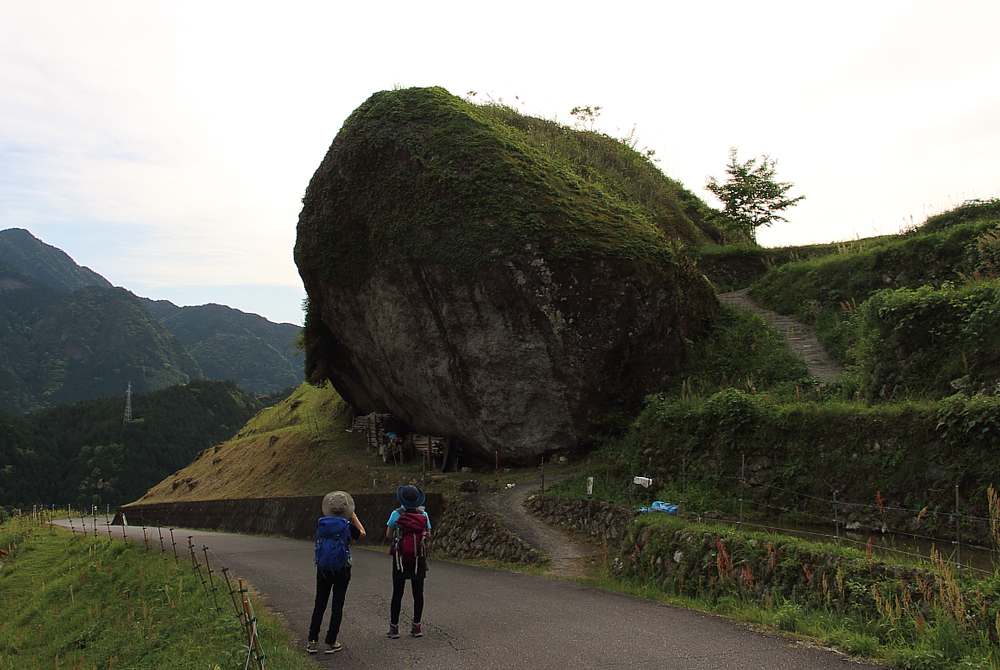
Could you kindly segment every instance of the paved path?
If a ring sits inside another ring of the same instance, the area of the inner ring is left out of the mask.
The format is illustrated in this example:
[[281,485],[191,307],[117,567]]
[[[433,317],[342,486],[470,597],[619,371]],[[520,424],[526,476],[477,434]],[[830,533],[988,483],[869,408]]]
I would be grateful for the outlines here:
[[809,373],[823,385],[833,381],[843,373],[842,367],[830,358],[811,327],[788,316],[760,308],[750,299],[747,288],[719,294],[720,302],[759,314],[787,340],[791,349],[804,359],[808,367]]
[[[831,651],[799,644],[721,619],[564,581],[438,561],[433,562],[426,583],[424,638],[385,639],[390,591],[390,557],[376,551],[355,549],[355,562],[340,639],[345,650],[330,656],[314,656],[318,666],[355,669],[499,670],[503,669],[564,670],[615,668],[670,670],[824,670],[875,667],[856,663]],[[190,534],[195,547],[207,546],[225,565],[264,595],[266,607],[278,613],[303,640],[311,611],[315,579],[312,542],[197,531],[174,531],[185,545]],[[132,526],[128,538],[141,540],[141,530]],[[404,620],[411,605],[404,598]]]

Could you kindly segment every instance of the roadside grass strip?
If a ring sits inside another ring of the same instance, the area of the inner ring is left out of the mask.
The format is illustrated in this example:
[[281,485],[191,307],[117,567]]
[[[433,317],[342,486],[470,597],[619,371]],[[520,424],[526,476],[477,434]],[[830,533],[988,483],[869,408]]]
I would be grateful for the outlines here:
[[301,670],[314,667],[291,643],[291,635],[277,619],[261,607],[252,613],[260,643],[251,650],[244,617],[233,608],[243,594],[228,595],[226,582],[216,583],[216,595],[206,588],[190,557],[177,559],[148,549],[138,543],[74,533],[14,517],[0,527],[0,670],[47,668],[98,670],[161,668],[212,670],[268,667]]

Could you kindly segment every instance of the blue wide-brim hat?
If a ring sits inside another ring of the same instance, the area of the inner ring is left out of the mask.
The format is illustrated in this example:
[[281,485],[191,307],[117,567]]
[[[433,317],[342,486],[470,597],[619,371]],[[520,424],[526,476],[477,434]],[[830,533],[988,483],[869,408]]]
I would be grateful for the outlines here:
[[397,492],[397,499],[402,506],[408,509],[415,509],[424,505],[426,495],[417,487],[412,485],[407,485],[398,487]]

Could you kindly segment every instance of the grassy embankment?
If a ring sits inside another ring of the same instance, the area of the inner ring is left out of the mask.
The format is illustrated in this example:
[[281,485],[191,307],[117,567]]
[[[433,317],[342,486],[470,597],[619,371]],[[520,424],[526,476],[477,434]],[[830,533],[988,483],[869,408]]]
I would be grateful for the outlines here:
[[727,527],[664,516],[639,520],[625,542],[646,542],[642,551],[606,552],[604,570],[591,581],[592,585],[669,604],[711,613],[842,651],[865,660],[888,664],[896,668],[999,668],[996,632],[999,614],[1000,575],[958,574],[947,560],[935,552],[928,564],[881,560],[864,551],[756,532],[740,532]]
[[[0,670],[55,668],[88,670],[193,669],[223,670],[247,667],[249,645],[234,602],[221,581],[217,602],[201,582],[204,572],[194,572],[191,559],[175,561],[136,543],[80,534],[29,522],[26,518],[10,518],[0,528]],[[266,666],[299,670],[316,667],[291,645],[292,639],[280,621],[263,607],[253,606],[261,648],[266,657]],[[261,602],[251,593],[250,603]],[[258,667],[252,659],[248,667]]]
[[[283,496],[316,495],[339,489],[357,493],[383,493],[394,496],[397,485],[412,483],[420,484],[429,492],[454,493],[457,484],[475,477],[485,485],[493,485],[498,475],[503,484],[531,480],[540,477],[540,468],[513,468],[502,466],[497,473],[495,464],[467,454],[459,456],[459,472],[440,473],[440,461],[425,468],[419,460],[402,463],[384,463],[370,448],[364,435],[350,432],[351,416],[349,409],[330,386],[319,388],[303,384],[286,401],[260,412],[232,439],[200,453],[193,462],[148,491],[138,502],[159,502]],[[572,464],[546,464],[546,476],[558,476],[572,468]]]

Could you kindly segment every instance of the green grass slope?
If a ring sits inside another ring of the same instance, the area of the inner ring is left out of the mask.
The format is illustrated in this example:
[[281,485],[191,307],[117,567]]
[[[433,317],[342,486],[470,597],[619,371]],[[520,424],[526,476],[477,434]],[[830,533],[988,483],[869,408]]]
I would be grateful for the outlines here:
[[821,339],[834,357],[854,370],[856,389],[870,399],[889,399],[909,396],[939,398],[961,391],[992,391],[1000,378],[1000,341],[996,336],[1000,321],[1000,201],[972,202],[930,219],[921,227],[904,234],[838,245],[836,254],[774,266],[751,286],[751,295],[763,306],[796,317],[817,327]]
[[[33,524],[25,518],[0,522],[0,592],[4,595],[0,613],[0,670],[20,670],[28,668],[177,669],[201,670],[246,668],[249,650],[241,618],[223,583],[216,600],[202,584],[208,565],[193,573],[190,557],[169,561],[138,543],[80,534]],[[300,670],[317,667],[292,645],[293,638],[277,617],[266,610],[256,592],[248,595],[267,667]],[[213,567],[216,588],[222,578],[218,562]]]
[[304,275],[317,275],[339,287],[357,285],[379,266],[424,259],[471,274],[491,260],[515,252],[526,244],[539,244],[547,259],[603,258],[644,265],[664,256],[672,265],[677,244],[696,244],[708,238],[692,217],[702,224],[696,198],[663,175],[648,158],[618,140],[597,133],[573,130],[553,122],[520,115],[511,108],[496,105],[476,106],[437,87],[377,92],[348,118],[306,191],[296,247],[296,263]]

